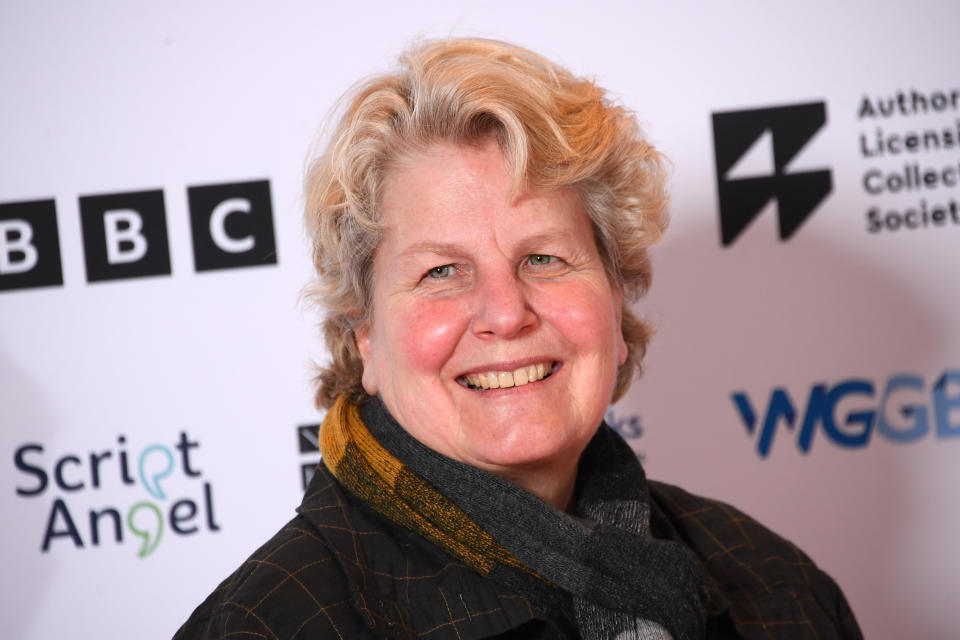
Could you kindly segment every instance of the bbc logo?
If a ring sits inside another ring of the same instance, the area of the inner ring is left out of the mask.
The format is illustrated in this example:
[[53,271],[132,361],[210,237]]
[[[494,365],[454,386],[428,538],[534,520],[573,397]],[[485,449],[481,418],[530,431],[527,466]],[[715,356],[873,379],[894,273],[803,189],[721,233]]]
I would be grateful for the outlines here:
[[[87,282],[97,282],[171,274],[164,191],[154,190],[79,196],[80,223]],[[277,258],[269,180],[187,187],[195,272],[241,267],[277,264]],[[0,204],[0,291],[64,285],[56,207],[54,199]]]

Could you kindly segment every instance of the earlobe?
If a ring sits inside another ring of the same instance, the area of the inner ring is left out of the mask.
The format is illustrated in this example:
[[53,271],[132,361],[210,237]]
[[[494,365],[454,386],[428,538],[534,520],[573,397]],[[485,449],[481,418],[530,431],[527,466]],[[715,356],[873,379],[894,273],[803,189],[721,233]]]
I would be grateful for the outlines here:
[[372,396],[377,395],[378,389],[375,372],[372,360],[372,351],[370,341],[370,332],[369,325],[365,323],[353,331],[354,336],[363,367],[361,383],[366,393]]
[[627,359],[628,353],[627,346],[623,337],[622,326],[617,333],[617,357],[618,367],[624,365]]

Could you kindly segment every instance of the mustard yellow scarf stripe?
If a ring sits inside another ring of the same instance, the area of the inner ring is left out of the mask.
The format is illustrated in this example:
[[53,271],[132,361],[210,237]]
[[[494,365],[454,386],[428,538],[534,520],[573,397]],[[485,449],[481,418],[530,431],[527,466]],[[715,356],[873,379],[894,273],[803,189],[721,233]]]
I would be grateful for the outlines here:
[[408,469],[373,437],[361,419],[359,408],[341,396],[327,414],[320,428],[320,446],[324,463],[341,484],[375,510],[398,524],[418,533],[468,564],[486,577],[497,562],[533,573],[464,512],[430,484]]

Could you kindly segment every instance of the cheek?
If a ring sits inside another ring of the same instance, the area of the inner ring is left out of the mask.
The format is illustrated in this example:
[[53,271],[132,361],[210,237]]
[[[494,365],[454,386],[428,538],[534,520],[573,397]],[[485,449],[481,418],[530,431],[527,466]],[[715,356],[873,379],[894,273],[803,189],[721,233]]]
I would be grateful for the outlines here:
[[395,348],[384,356],[391,359],[400,354],[408,369],[423,376],[438,373],[454,352],[468,324],[468,315],[459,303],[445,301],[429,301],[415,304],[403,309],[396,309],[390,320],[393,326],[391,342]]
[[605,351],[614,359],[619,359],[620,349],[617,338],[621,333],[614,305],[615,301],[605,288],[585,284],[579,287],[567,289],[562,295],[549,295],[540,306],[549,316],[551,322],[568,341],[582,348],[595,348]]

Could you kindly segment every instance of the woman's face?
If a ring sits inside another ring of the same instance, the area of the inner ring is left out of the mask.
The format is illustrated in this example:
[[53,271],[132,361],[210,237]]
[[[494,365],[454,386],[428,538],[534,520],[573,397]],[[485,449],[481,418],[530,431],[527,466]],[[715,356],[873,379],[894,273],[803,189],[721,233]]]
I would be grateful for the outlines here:
[[627,354],[620,327],[620,295],[607,278],[587,215],[572,191],[554,191],[510,200],[510,179],[498,147],[492,142],[479,147],[441,145],[403,162],[388,174],[382,196],[383,238],[375,254],[372,318],[355,333],[364,364],[363,386],[370,395],[378,395],[405,430],[427,446],[447,456],[516,481],[528,469],[575,470],[578,458],[602,419],[614,387],[617,371]]

